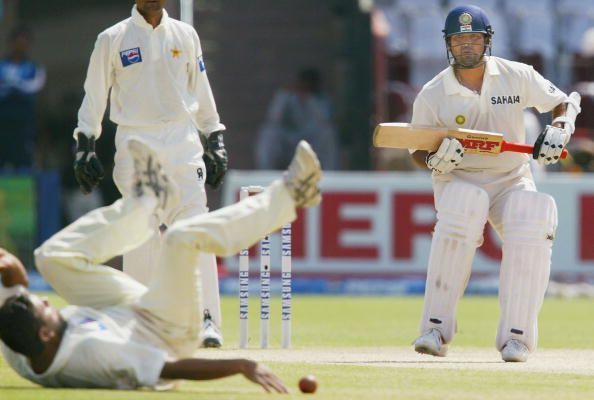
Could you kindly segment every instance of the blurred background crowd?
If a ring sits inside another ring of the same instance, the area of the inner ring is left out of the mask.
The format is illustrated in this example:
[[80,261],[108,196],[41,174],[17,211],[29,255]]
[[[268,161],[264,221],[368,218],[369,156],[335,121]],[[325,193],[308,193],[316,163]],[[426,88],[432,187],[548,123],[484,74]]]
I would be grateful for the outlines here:
[[[232,169],[283,169],[292,148],[301,137],[310,140],[321,154],[323,168],[331,170],[410,170],[414,168],[406,152],[390,150],[378,151],[371,147],[371,132],[378,121],[409,121],[413,99],[421,86],[447,65],[445,47],[441,32],[448,9],[468,1],[450,0],[195,0],[194,21],[202,41],[210,81],[222,120],[228,130],[225,137]],[[72,135],[82,97],[87,64],[97,33],[130,15],[133,0],[57,0],[42,2],[35,0],[0,0],[0,167],[5,179],[0,179],[0,189],[18,184],[18,176],[36,177],[20,195],[7,200],[0,196],[0,210],[5,202],[25,205],[28,191],[46,192],[39,202],[56,202],[59,212],[50,226],[37,233],[37,240],[89,209],[113,201],[119,196],[111,179],[106,179],[92,196],[82,196],[72,174]],[[578,172],[594,171],[594,115],[591,111],[594,101],[594,0],[471,0],[487,11],[494,29],[493,55],[529,63],[564,90],[578,90],[584,98],[575,136],[570,145],[572,157],[554,169]],[[106,119],[97,151],[110,176],[114,150],[114,125]],[[536,137],[546,122],[546,117],[526,112],[528,138]],[[17,220],[13,212],[0,212],[0,227],[5,227]],[[179,16],[178,0],[167,0],[166,7],[171,16]],[[218,193],[209,193],[211,206],[218,207]],[[46,215],[38,203],[36,213]]]

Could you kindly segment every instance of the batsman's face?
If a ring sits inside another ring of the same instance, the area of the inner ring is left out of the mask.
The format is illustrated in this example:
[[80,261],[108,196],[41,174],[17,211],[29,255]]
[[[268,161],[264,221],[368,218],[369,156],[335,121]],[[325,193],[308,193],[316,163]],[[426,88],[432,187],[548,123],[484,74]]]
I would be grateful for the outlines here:
[[450,50],[457,63],[465,67],[472,67],[478,64],[481,60],[485,50],[486,40],[486,36],[481,33],[464,33],[451,36],[450,41]]
[[165,0],[135,0],[137,8],[142,14],[149,13],[158,13],[162,11],[164,7]]

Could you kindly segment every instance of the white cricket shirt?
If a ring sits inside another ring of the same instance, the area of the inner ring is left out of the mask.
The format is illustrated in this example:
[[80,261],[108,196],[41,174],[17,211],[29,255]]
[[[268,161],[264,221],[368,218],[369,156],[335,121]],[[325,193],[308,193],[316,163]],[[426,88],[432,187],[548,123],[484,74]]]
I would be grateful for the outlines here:
[[91,56],[84,86],[85,96],[78,114],[78,125],[74,133],[81,132],[98,138],[101,133],[101,125],[110,89],[110,118],[115,124],[135,127],[154,126],[191,117],[199,130],[206,134],[225,129],[220,120],[206,73],[200,41],[194,28],[186,23],[170,18],[164,9],[161,23],[154,29],[133,6],[131,17],[118,23],[99,34]]
[[[473,129],[503,133],[505,141],[526,143],[523,110],[533,106],[540,112],[547,112],[566,100],[567,95],[534,70],[532,66],[491,56],[487,61],[481,93],[476,93],[459,83],[451,66],[444,70],[424,86],[416,98],[413,107],[412,124],[440,127]],[[531,156],[527,154],[505,152],[495,156],[465,154],[462,162],[451,174],[455,176],[476,179],[479,172],[496,176],[516,176],[524,173],[524,166],[528,163]],[[447,174],[437,176],[433,179],[448,179]]]
[[72,387],[130,389],[141,387],[155,387],[159,385],[159,377],[164,364],[169,358],[169,354],[157,344],[158,340],[146,327],[139,323],[135,313],[130,307],[121,306],[98,310],[87,307],[69,306],[59,311],[68,324],[58,351],[50,367],[44,373],[36,374],[31,368],[27,358],[12,351],[3,344],[0,346],[6,360],[17,373],[27,379],[46,387]]

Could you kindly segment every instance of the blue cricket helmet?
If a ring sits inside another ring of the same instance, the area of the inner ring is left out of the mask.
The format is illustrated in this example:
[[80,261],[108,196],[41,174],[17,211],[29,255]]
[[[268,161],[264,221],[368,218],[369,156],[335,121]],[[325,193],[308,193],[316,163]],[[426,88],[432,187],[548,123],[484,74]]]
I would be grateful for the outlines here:
[[444,33],[444,38],[447,39],[453,35],[464,33],[482,33],[486,35],[490,38],[494,32],[486,14],[480,7],[473,5],[463,5],[454,8],[448,14],[445,22],[445,26],[442,32]]

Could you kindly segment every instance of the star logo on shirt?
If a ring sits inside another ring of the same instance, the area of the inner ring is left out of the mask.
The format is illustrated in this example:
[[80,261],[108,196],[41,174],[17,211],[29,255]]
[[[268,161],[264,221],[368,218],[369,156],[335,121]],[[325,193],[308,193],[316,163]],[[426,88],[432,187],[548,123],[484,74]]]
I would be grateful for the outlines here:
[[177,48],[173,48],[172,50],[171,48],[171,53],[173,58],[178,58],[180,56],[181,52],[181,50]]

